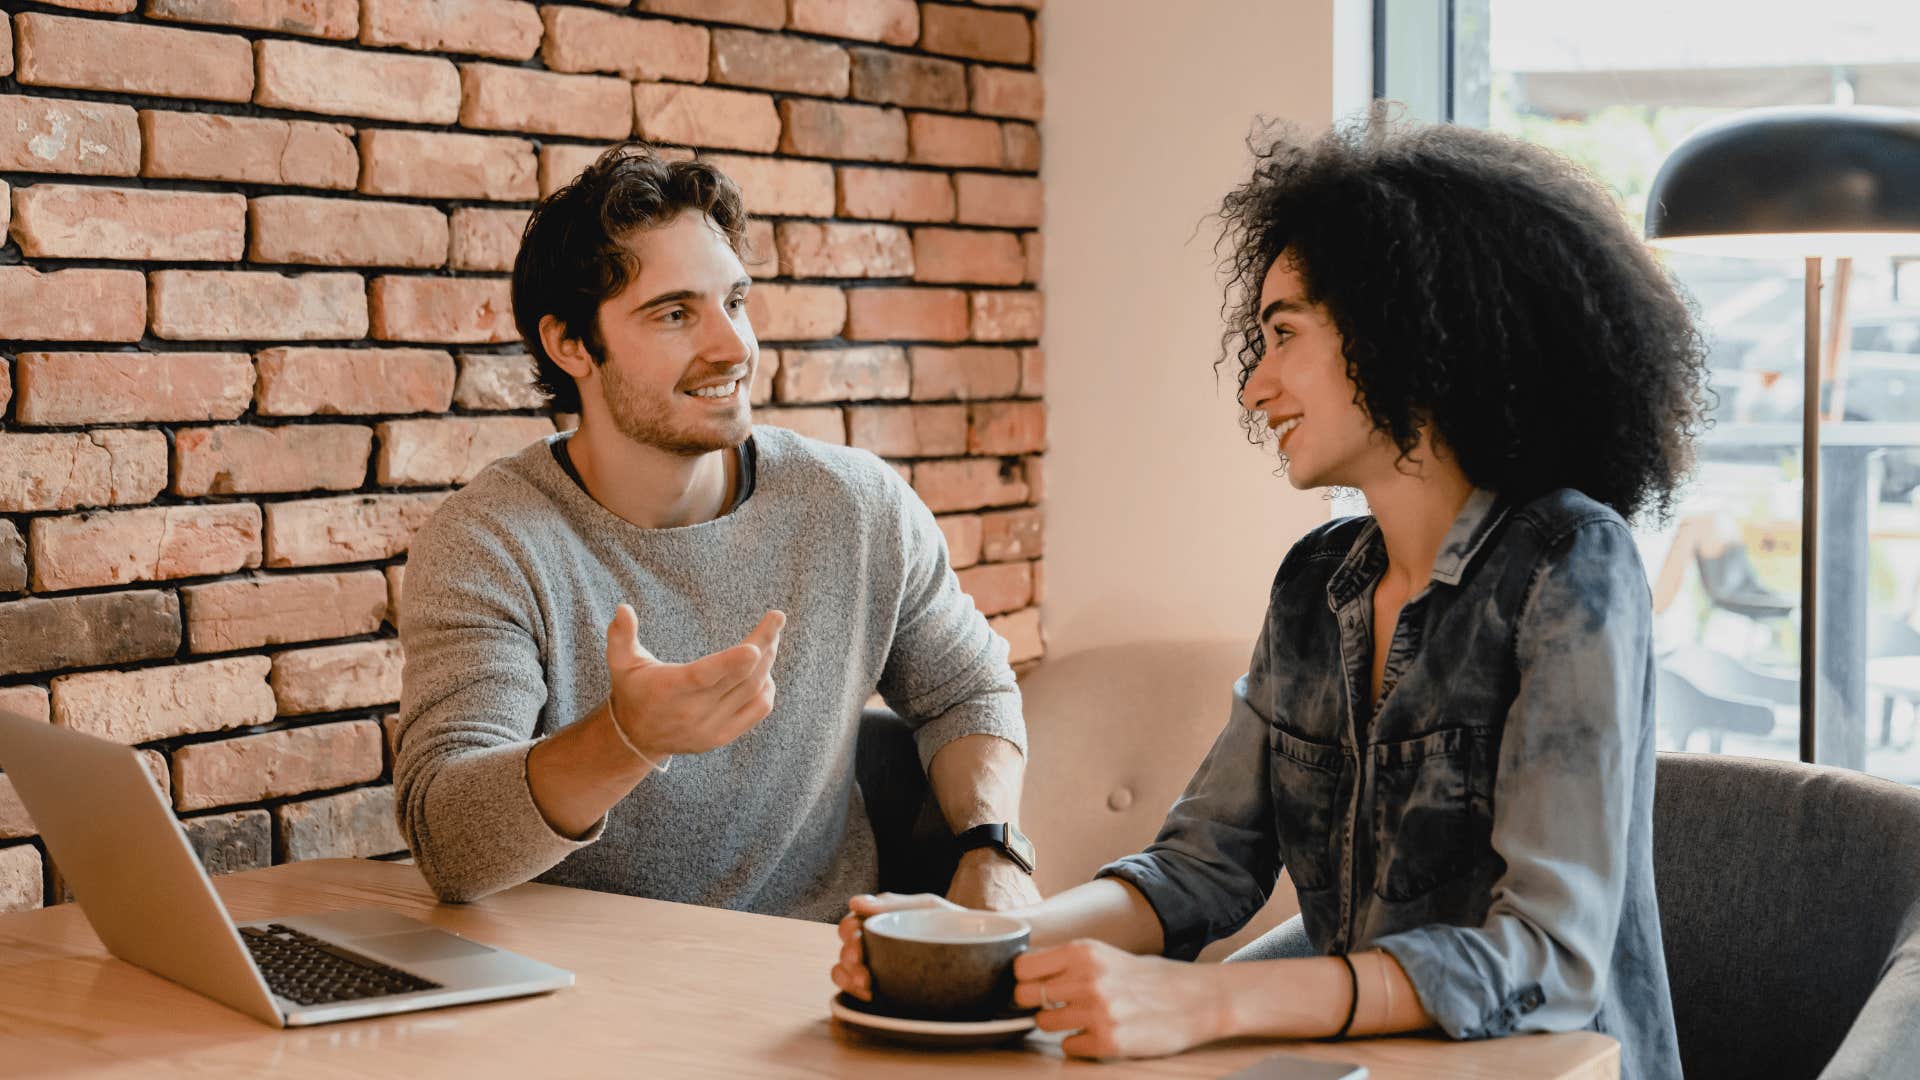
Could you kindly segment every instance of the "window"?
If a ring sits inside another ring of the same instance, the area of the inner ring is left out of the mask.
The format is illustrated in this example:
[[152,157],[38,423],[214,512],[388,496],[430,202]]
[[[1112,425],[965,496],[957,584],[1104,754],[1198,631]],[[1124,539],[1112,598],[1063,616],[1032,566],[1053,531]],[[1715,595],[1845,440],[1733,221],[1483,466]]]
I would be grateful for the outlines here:
[[[1801,0],[1620,0],[1603,6],[1576,0],[1376,0],[1376,93],[1407,102],[1411,116],[1483,126],[1551,147],[1590,168],[1616,194],[1623,214],[1639,229],[1651,181],[1672,146],[1703,122],[1751,107],[1791,104],[1879,104],[1920,110],[1920,8],[1906,0],[1828,0],[1812,15]],[[1803,264],[1751,261],[1674,254],[1664,258],[1693,298],[1710,348],[1713,426],[1699,444],[1699,468],[1670,523],[1644,525],[1640,540],[1656,603],[1661,746],[1789,758],[1799,756],[1798,672]],[[1824,351],[1819,655],[1821,674],[1816,759],[1920,785],[1920,260],[1861,259],[1823,269],[1828,344]]]

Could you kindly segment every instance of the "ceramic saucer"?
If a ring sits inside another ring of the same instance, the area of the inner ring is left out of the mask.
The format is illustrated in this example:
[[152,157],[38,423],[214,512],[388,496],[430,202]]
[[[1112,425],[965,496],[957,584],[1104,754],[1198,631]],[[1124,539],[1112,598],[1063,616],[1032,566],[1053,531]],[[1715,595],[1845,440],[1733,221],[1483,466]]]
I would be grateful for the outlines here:
[[953,1049],[994,1046],[1018,1041],[1036,1027],[1032,1012],[1018,1011],[982,1021],[937,1021],[891,1014],[870,1003],[840,993],[831,1001],[831,1014],[837,1020],[863,1034],[895,1042],[924,1047]]

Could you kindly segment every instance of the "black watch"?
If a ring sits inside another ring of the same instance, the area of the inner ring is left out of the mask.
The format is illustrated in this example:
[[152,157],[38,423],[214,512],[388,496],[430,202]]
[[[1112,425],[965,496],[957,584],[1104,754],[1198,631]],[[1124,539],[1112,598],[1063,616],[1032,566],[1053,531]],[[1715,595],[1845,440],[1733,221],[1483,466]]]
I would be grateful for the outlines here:
[[1029,875],[1034,872],[1036,863],[1035,850],[1030,840],[1013,823],[989,823],[975,826],[959,834],[956,839],[961,853],[983,847],[995,847]]

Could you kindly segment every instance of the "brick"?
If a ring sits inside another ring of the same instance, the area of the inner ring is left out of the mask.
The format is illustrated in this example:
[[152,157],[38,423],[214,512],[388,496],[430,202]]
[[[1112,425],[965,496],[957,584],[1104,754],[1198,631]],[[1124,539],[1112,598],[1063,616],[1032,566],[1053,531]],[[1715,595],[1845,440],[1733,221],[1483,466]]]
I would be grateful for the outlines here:
[[452,211],[449,225],[450,240],[446,258],[449,265],[455,270],[506,272],[512,269],[530,211],[507,209],[502,210],[463,207]]
[[860,160],[905,161],[907,153],[907,136],[905,114],[899,110],[865,105],[843,104],[806,99],[786,99],[779,103],[783,132],[780,148],[781,153]]
[[605,76],[560,74],[493,64],[467,63],[460,65],[462,92],[459,120],[463,127],[622,140],[632,132],[634,110],[627,81]]
[[0,337],[16,341],[35,340],[136,342],[143,336],[147,318],[146,278],[137,270],[74,268],[43,273],[27,266],[0,266]]
[[387,640],[320,647],[278,653],[273,659],[270,681],[282,716],[333,712],[399,702],[401,693],[402,653],[399,640]]
[[0,640],[9,644],[0,652],[0,675],[7,675],[119,664],[175,655],[180,641],[181,623],[178,600],[172,592],[146,590],[87,594],[49,599],[33,598],[0,603]]
[[912,0],[790,0],[789,25],[791,29],[829,36],[881,42],[910,47],[918,40],[920,30],[918,5]]
[[759,215],[817,217],[830,217],[834,215],[835,187],[833,166],[822,163],[733,156],[734,155],[701,155],[732,179],[740,189],[749,213]]
[[270,866],[272,862],[271,818],[268,810],[254,809],[225,813],[206,814],[180,819],[180,825],[194,851],[209,875],[220,875]]
[[857,100],[922,109],[965,111],[967,107],[967,80],[965,66],[955,61],[868,48],[850,49],[851,69],[850,93]]
[[369,291],[372,337],[380,340],[421,342],[492,343],[519,340],[512,317],[509,280],[502,278],[461,278],[398,276],[376,277]]
[[1039,228],[1043,220],[1043,184],[1038,178],[960,172],[954,179],[958,210],[956,219],[963,224]]
[[850,84],[850,63],[847,51],[840,46],[805,39],[733,29],[717,29],[712,32],[711,82],[835,98],[847,96]]
[[9,687],[0,687],[0,712],[6,712],[38,722],[51,722],[49,691],[45,688],[31,685],[18,685]]
[[125,105],[79,100],[0,95],[0,171],[115,176],[136,176],[140,170],[141,139],[135,110]]
[[960,290],[946,289],[881,287],[850,290],[848,294],[848,313],[845,337],[858,341],[889,341],[893,340],[954,341],[964,340],[967,332],[966,296]]
[[972,514],[940,516],[936,520],[948,549],[949,564],[954,570],[964,569],[979,562],[981,555],[982,533],[981,516]]
[[919,228],[913,231],[914,280],[931,283],[1022,284],[1026,271],[1025,255],[1016,234],[1000,231]]
[[134,94],[239,102],[248,101],[254,90],[253,59],[246,39],[235,35],[184,30],[138,23],[26,13],[15,19],[17,64],[14,78],[21,84]]
[[233,420],[246,411],[253,398],[254,371],[251,357],[244,353],[130,353],[70,352],[66,353],[21,353],[18,358],[18,386],[17,423],[29,425],[78,425],[166,421]]
[[1021,376],[1019,394],[1024,397],[1040,397],[1045,395],[1045,363],[1044,350],[1037,347],[1020,349]]
[[[4,238],[9,232],[11,225],[11,200],[12,187],[5,181],[0,179],[0,238]],[[4,411],[5,405],[5,398],[0,396],[0,411]]]
[[1046,411],[1044,402],[1032,401],[979,402],[970,406],[968,453],[980,455],[1007,455],[1043,452],[1046,448]]
[[1041,118],[1044,108],[1044,92],[1041,77],[1037,72],[975,65],[968,68],[967,79],[970,90],[970,111],[976,114],[1036,121]]
[[145,13],[149,18],[170,21],[224,25],[331,39],[350,39],[356,34],[360,22],[358,0],[146,0]]
[[1013,291],[1009,292],[975,292],[970,295],[971,339],[978,341],[1038,340],[1043,332],[1044,321],[1041,294],[1033,291]]
[[166,437],[161,431],[105,429],[90,432],[66,434],[0,434],[0,513],[74,509],[87,506],[127,505],[150,502],[166,483]]
[[465,484],[489,464],[555,432],[554,423],[547,417],[504,416],[391,421],[378,426],[380,446],[376,459],[376,479],[382,485],[406,486]]
[[129,745],[199,733],[213,732],[270,722],[275,716],[275,700],[267,682],[272,662],[265,656],[242,656],[189,664],[124,671],[106,671],[60,676],[51,681],[52,722],[79,732]]
[[838,169],[838,214],[842,217],[879,219],[889,221],[938,222],[952,221],[955,213],[955,197],[951,179],[944,173],[876,168],[842,167]]
[[262,543],[260,508],[251,504],[207,506],[173,506],[33,519],[30,528],[34,591],[43,593],[83,588],[227,573],[260,565]]
[[1024,611],[989,619],[989,627],[1007,641],[1009,648],[1008,663],[1015,664],[1040,659],[1045,653],[1039,608],[1031,608]]
[[782,222],[776,228],[776,245],[782,277],[817,278],[907,277],[914,273],[913,244],[905,228],[887,225],[838,223]]
[[540,196],[543,198],[571,183],[607,149],[606,145],[546,144],[541,146],[538,157],[538,183]]
[[385,572],[388,591],[388,607],[387,622],[397,628],[399,624],[399,613],[403,592],[406,569],[405,563],[386,567]]
[[28,843],[0,848],[0,914],[37,909],[44,906],[45,888],[42,859],[38,849]]
[[748,294],[748,314],[757,336],[761,341],[801,341],[831,338],[839,335],[848,318],[848,304],[846,296],[840,289],[829,286],[770,284],[758,284]]
[[914,465],[913,486],[929,509],[938,513],[1023,504],[1029,500],[1029,490],[1021,464],[995,459],[968,458],[959,460],[924,462]]
[[515,0],[362,0],[362,18],[358,39],[361,44],[400,47],[424,51],[472,54],[515,60],[529,60],[540,47],[544,26],[535,4]]
[[912,350],[913,382],[913,399],[917,401],[1004,397],[1017,393],[1020,375],[1019,358],[1015,350],[974,346],[954,348],[919,347]]
[[560,72],[611,72],[633,81],[705,82],[709,67],[710,37],[706,27],[549,4],[539,9],[546,29],[541,45],[542,60],[549,70]]
[[519,139],[465,134],[384,129],[371,129],[360,132],[359,143],[363,165],[358,189],[362,194],[504,201],[530,201],[542,195],[536,180],[536,161],[533,143]]
[[1044,272],[1044,236],[1038,231],[1020,234],[1026,265],[1025,284],[1039,284],[1042,280]]
[[0,76],[6,76],[11,74],[13,70],[13,47],[11,23],[8,19],[0,16]]
[[28,579],[25,539],[12,522],[0,520],[0,593],[19,593],[25,589]]
[[322,858],[362,858],[407,850],[396,823],[393,787],[383,786],[356,790],[321,798],[289,803],[274,808],[272,812],[279,826],[279,842],[276,857],[285,862]]
[[222,652],[270,645],[360,635],[379,629],[386,607],[385,577],[375,569],[349,572],[253,577],[185,587],[180,590],[185,603],[188,640],[193,653]]
[[451,403],[456,372],[451,354],[441,350],[408,348],[334,349],[289,347],[265,350],[257,356],[256,410],[267,417],[321,414],[356,415],[446,411]]
[[909,160],[917,164],[944,166],[999,168],[1006,162],[1001,127],[992,120],[917,112],[908,114],[910,154]]
[[1032,58],[1032,32],[1027,17],[1016,12],[986,11],[977,8],[940,4],[922,4],[920,48],[928,52],[1013,64],[1027,64]]
[[758,355],[750,392],[750,404],[756,407],[767,404],[772,400],[773,388],[776,377],[783,364],[780,351],[772,349],[761,349]]
[[910,372],[904,348],[890,346],[875,346],[866,348],[784,351],[774,385],[776,397],[783,403],[800,403],[907,398],[910,387]]
[[245,243],[245,197],[237,194],[187,192],[57,184],[38,184],[12,190],[12,235],[24,256],[42,258],[85,258],[122,260],[237,261]]
[[760,27],[767,29],[781,29],[787,22],[787,0],[637,0],[636,7],[643,12]]
[[135,6],[135,0],[41,0],[45,3],[79,11],[110,14],[124,14],[132,12]]
[[340,124],[141,109],[138,119],[141,149],[141,174],[150,178],[215,180],[347,190],[356,185],[361,167],[351,127]]
[[921,457],[955,455],[965,453],[967,442],[967,418],[965,406],[955,405],[898,405],[894,406],[854,406],[847,409],[848,438],[851,444],[887,457]]
[[1037,128],[1031,124],[1008,122],[1001,126],[1005,168],[1032,172],[1041,169],[1041,140]]
[[779,427],[793,431],[801,435],[834,445],[847,445],[845,419],[840,409],[832,407],[776,407],[755,410],[753,420],[756,425]]
[[1024,459],[1022,466],[1029,489],[1029,501],[1037,506],[1045,503],[1045,457],[1034,456]]
[[667,83],[637,83],[632,87],[638,133],[648,141],[765,152],[773,152],[781,141],[781,119],[770,94]]
[[459,74],[451,60],[323,46],[285,40],[262,40],[254,43],[260,80],[253,100],[259,105],[306,112],[432,124],[451,124],[459,117],[461,90]]
[[980,557],[989,562],[1001,562],[1039,558],[1043,553],[1043,515],[1037,507],[980,515]]
[[371,453],[372,429],[364,426],[332,424],[307,424],[281,427],[224,426],[183,428],[176,431],[173,446],[173,493],[183,496],[356,489],[364,482]]
[[406,552],[412,538],[444,500],[446,493],[425,494],[368,494],[273,503],[266,506],[265,565],[278,568],[337,564],[385,559]]
[[359,275],[350,273],[316,273],[290,276],[272,272],[161,270],[150,274],[151,327],[156,336],[171,340],[281,340],[358,339],[368,332],[368,308],[365,283]]
[[970,596],[981,613],[989,616],[1003,614],[1025,608],[1031,603],[1033,586],[1031,565],[1025,562],[983,564],[958,573],[960,587]]
[[175,808],[184,811],[255,801],[347,786],[380,778],[383,759],[380,729],[373,720],[310,726],[181,747],[173,753],[173,783]]
[[494,354],[467,353],[460,356],[459,372],[454,391],[454,402],[464,409],[485,410],[531,409],[543,407],[548,399],[533,383],[534,364],[526,353]]
[[449,253],[449,228],[446,216],[433,207],[355,199],[335,199],[290,195],[256,197],[249,201],[247,216],[250,229],[249,259],[254,262],[338,266],[384,266],[426,268],[443,266]]

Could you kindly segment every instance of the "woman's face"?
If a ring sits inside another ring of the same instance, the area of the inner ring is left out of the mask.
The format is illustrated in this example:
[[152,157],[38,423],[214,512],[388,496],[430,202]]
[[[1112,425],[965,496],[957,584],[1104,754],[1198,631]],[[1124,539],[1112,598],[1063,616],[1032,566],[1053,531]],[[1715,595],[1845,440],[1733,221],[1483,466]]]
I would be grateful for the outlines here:
[[1258,312],[1265,352],[1239,397],[1243,408],[1264,414],[1266,424],[1275,434],[1279,450],[1288,462],[1288,479],[1298,489],[1339,485],[1364,489],[1380,468],[1391,469],[1400,456],[1397,448],[1358,404],[1358,391],[1347,373],[1341,338],[1324,306],[1306,300],[1306,291],[1293,259],[1284,254],[1271,265],[1264,279]]

